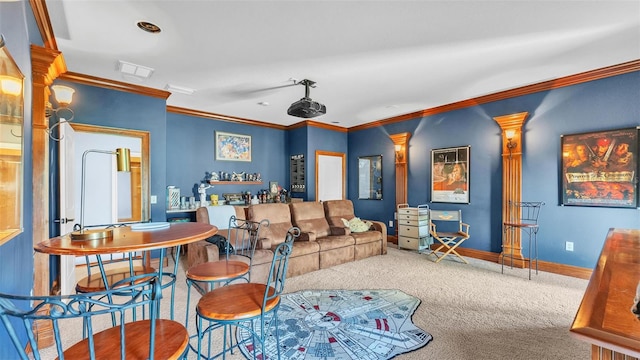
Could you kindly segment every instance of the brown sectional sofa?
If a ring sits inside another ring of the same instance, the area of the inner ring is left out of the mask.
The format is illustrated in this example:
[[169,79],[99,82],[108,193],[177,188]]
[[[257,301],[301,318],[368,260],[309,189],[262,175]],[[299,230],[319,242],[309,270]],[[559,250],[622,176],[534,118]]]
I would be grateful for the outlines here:
[[[372,227],[369,231],[353,233],[343,224],[341,219],[351,220],[354,216],[352,202],[348,200],[333,200],[323,202],[273,203],[252,205],[246,208],[238,206],[233,207],[237,217],[259,222],[264,219],[269,220],[269,226],[261,229],[251,272],[251,282],[265,282],[274,248],[283,241],[288,230],[294,226],[299,227],[302,233],[294,242],[293,251],[289,260],[287,276],[295,276],[344,263],[387,253],[387,226],[381,222],[371,221]],[[188,246],[188,266],[193,266],[206,261],[214,261],[219,259],[218,247],[203,240]],[[206,207],[197,211],[197,221],[212,222],[216,215],[207,215]],[[227,232],[218,221],[219,234],[226,236]],[[211,210],[219,213],[218,206]],[[225,217],[229,211],[223,213]]]

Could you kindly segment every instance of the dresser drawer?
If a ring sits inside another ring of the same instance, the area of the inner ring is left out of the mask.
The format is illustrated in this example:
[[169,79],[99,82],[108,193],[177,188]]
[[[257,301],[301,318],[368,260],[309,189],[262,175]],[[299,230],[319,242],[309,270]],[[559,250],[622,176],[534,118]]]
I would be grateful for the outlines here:
[[402,248],[406,249],[417,250],[419,251],[428,248],[431,242],[429,237],[416,238],[400,236],[398,238],[398,248]]
[[425,237],[429,235],[428,226],[413,226],[399,225],[398,230],[398,232],[399,236],[403,236],[410,237],[414,238]]
[[405,207],[403,208],[399,208],[398,211],[398,216],[402,215],[421,216],[427,216],[428,218],[429,209],[427,208],[419,208]]
[[[405,215],[398,218],[398,225],[400,226],[404,225],[411,226],[428,226],[428,217],[422,217],[409,216]],[[407,218],[404,217],[406,216]]]

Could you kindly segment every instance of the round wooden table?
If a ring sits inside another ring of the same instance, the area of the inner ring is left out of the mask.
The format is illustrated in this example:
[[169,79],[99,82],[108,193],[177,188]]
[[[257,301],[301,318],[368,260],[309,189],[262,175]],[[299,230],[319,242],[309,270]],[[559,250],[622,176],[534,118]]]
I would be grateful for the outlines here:
[[[219,228],[209,224],[192,222],[170,224],[168,228],[152,230],[132,230],[130,226],[115,227],[111,237],[93,240],[72,240],[70,234],[44,240],[34,246],[35,251],[52,255],[72,255],[76,256],[97,255],[143,251],[160,250],[160,260],[156,274],[162,283],[162,289],[171,286],[171,319],[175,318],[173,305],[175,290],[175,282],[179,261],[175,259],[173,272],[165,272],[163,268],[166,249],[176,247],[176,253],[179,254],[179,246],[191,243],[205,239],[216,234]],[[108,288],[109,282],[100,256],[96,256],[104,284]],[[171,280],[162,282],[163,277],[167,277]]]

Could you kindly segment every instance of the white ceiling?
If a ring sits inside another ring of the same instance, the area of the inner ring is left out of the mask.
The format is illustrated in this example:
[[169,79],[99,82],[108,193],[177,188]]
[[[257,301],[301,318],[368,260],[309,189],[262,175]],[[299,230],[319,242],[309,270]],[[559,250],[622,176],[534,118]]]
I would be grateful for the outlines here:
[[[167,100],[167,105],[284,125],[294,124],[303,120],[286,114],[289,105],[304,96],[304,86],[291,86],[290,78],[315,80],[318,86],[311,90],[310,98],[326,105],[327,114],[312,120],[349,127],[629,61],[640,59],[640,1],[312,1],[66,0],[46,0],[59,51],[63,52],[69,71],[160,89],[168,84],[194,89],[192,96],[174,93]],[[118,59],[153,68],[153,75],[144,81],[124,76],[117,71]],[[163,31],[158,34],[145,33],[135,25],[139,20],[157,24]],[[268,102],[270,106],[260,106],[258,102]]]

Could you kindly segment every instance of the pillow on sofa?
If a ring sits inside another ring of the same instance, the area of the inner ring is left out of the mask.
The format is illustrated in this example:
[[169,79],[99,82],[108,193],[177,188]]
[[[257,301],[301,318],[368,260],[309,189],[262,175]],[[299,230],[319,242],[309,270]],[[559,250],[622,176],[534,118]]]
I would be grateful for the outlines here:
[[364,221],[357,217],[352,218],[354,219],[348,220],[347,220],[343,218],[341,219],[344,225],[350,229],[350,231],[355,233],[368,231],[371,227],[372,223],[368,221]]

